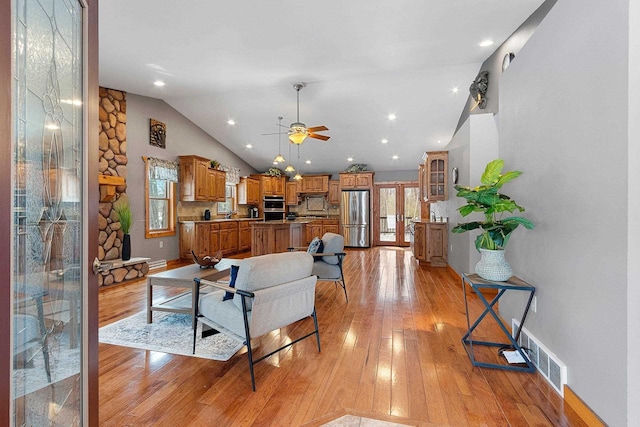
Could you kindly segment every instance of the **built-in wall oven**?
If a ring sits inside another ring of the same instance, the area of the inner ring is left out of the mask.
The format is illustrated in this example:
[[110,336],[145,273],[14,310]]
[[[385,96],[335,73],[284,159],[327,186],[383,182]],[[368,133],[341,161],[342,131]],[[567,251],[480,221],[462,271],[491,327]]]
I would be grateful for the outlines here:
[[284,220],[286,211],[285,206],[285,201],[284,197],[280,196],[264,196],[263,201],[263,206],[264,218],[266,221],[273,220]]

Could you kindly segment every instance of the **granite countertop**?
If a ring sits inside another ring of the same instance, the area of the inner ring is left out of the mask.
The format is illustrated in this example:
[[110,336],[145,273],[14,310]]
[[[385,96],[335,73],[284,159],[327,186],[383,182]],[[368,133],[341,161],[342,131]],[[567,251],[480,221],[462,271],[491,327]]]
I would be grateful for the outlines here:
[[262,221],[262,218],[254,218],[244,217],[225,219],[227,218],[213,218],[210,220],[205,220],[201,218],[195,217],[185,217],[179,219],[177,223],[192,222],[203,223],[220,222],[243,221]]

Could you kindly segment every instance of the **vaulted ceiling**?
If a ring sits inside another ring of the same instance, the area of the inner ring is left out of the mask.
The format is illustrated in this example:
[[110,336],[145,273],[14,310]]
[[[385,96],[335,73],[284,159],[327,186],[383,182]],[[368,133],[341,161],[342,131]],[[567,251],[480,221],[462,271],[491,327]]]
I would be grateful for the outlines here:
[[[540,0],[398,0],[394,1],[348,0],[303,1],[299,0],[176,1],[172,0],[109,0],[100,2],[100,85],[163,100],[261,172],[269,168],[278,150],[278,115],[286,126],[296,121],[296,93],[292,84],[303,81],[306,85],[300,92],[300,121],[309,126],[325,125],[329,130],[321,133],[331,137],[327,142],[308,138],[300,147],[300,161],[294,145],[290,156],[287,135],[281,135],[281,154],[305,173],[342,171],[352,163],[366,163],[371,171],[415,170],[424,151],[446,149],[468,97],[468,88],[483,61],[544,1]],[[495,44],[481,48],[478,43],[490,39]],[[153,84],[158,79],[166,84],[160,88]]]

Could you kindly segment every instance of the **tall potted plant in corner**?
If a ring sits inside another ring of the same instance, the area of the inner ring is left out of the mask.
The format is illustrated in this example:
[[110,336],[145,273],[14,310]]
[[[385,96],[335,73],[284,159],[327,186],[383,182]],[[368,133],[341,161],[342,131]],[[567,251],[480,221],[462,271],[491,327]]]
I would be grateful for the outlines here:
[[504,250],[513,231],[521,225],[528,229],[534,228],[534,224],[528,219],[518,216],[503,217],[505,212],[512,213],[516,211],[522,212],[526,211],[507,195],[497,192],[504,184],[513,180],[522,174],[521,170],[502,173],[504,162],[501,158],[488,163],[481,178],[481,185],[476,187],[455,186],[457,196],[465,199],[467,203],[458,209],[463,218],[474,212],[480,212],[484,214],[484,221],[475,221],[459,224],[451,230],[455,233],[461,233],[481,228],[481,233],[475,240],[476,249],[481,253],[481,259],[476,266],[476,273],[481,277],[487,280],[498,281],[507,281],[512,275],[512,269],[504,257]]
[[130,205],[126,195],[122,194],[120,198],[114,203],[113,208],[117,215],[120,223],[121,228],[124,234],[122,244],[122,248],[121,257],[124,262],[131,258],[131,246],[129,230],[132,224],[132,215]]

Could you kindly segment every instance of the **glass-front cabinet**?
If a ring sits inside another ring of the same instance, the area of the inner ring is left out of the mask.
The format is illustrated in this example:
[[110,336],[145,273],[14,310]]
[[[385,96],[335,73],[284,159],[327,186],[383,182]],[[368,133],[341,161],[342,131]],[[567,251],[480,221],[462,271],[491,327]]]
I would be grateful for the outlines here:
[[426,174],[427,178],[427,197],[429,202],[439,201],[443,201],[447,199],[448,193],[447,177],[448,163],[448,152],[446,151],[427,152],[426,166],[427,168]]

